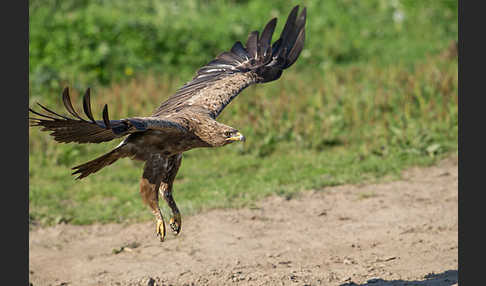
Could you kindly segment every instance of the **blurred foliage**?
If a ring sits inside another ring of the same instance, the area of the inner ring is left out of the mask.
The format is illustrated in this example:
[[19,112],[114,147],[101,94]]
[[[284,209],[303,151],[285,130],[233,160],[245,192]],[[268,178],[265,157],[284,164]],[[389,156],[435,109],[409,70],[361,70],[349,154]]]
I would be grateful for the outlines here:
[[457,40],[457,1],[452,0],[430,1],[407,0],[331,1],[231,1],[216,0],[198,1],[193,0],[175,1],[135,0],[31,0],[29,8],[29,53],[30,57],[29,76],[31,92],[34,96],[56,96],[65,84],[79,88],[128,79],[139,73],[171,74],[189,79],[196,69],[208,62],[219,53],[229,49],[235,41],[245,42],[249,32],[256,29],[261,30],[271,17],[279,17],[279,22],[273,39],[276,40],[292,7],[297,4],[308,7],[308,20],[306,32],[306,43],[298,69],[321,73],[337,64],[373,61],[385,63],[414,60],[442,49],[452,40]]

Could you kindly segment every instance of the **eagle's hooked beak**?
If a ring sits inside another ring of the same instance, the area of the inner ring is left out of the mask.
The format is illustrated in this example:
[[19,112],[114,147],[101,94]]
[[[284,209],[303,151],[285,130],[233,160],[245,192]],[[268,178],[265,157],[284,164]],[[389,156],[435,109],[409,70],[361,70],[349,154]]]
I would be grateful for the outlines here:
[[231,141],[231,142],[235,141],[239,141],[244,142],[246,140],[245,136],[244,136],[239,132],[238,132],[234,135],[236,136],[231,137],[226,139],[226,141]]

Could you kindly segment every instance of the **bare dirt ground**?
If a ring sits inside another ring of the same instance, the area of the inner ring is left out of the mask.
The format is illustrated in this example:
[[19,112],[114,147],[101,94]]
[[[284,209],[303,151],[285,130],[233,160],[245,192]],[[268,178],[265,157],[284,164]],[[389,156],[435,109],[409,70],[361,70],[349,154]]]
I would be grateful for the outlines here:
[[376,184],[338,186],[316,191],[309,191],[291,199],[272,197],[258,203],[256,209],[216,210],[189,217],[183,217],[182,235],[175,237],[169,233],[165,242],[160,243],[155,235],[153,222],[128,225],[117,224],[82,226],[64,225],[32,230],[30,234],[29,259],[30,280],[33,285],[274,285],[367,285],[371,286],[398,285],[458,285],[458,179],[457,156],[442,161],[434,167],[408,169],[400,181]]

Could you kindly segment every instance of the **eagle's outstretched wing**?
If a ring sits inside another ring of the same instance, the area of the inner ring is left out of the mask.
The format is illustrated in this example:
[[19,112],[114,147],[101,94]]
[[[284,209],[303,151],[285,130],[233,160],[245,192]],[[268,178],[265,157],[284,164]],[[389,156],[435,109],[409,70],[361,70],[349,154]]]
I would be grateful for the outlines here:
[[213,60],[197,71],[197,75],[163,103],[153,114],[153,116],[162,116],[176,113],[192,106],[196,106],[208,113],[211,117],[216,118],[228,103],[245,88],[254,83],[260,83],[272,81],[279,78],[283,70],[289,67],[295,62],[303,48],[305,36],[306,8],[298,15],[299,6],[295,6],[290,13],[279,39],[271,45],[271,40],[276,24],[276,17],[269,21],[260,36],[259,31],[254,31],[249,34],[245,47],[239,41],[234,44],[230,51],[223,52]]
[[83,108],[85,113],[89,120],[83,119],[74,109],[70,98],[68,88],[65,88],[62,95],[64,105],[66,109],[74,118],[68,117],[57,113],[38,103],[38,105],[46,112],[43,114],[29,108],[29,111],[41,118],[30,117],[31,122],[31,126],[41,126],[43,131],[52,131],[52,135],[56,141],[66,143],[72,142],[83,143],[98,143],[112,140],[132,133],[150,130],[161,130],[167,132],[186,132],[186,128],[175,122],[165,120],[159,117],[138,117],[116,120],[109,120],[107,105],[103,108],[103,120],[94,120],[91,110],[90,99],[90,89],[88,88],[83,98]]

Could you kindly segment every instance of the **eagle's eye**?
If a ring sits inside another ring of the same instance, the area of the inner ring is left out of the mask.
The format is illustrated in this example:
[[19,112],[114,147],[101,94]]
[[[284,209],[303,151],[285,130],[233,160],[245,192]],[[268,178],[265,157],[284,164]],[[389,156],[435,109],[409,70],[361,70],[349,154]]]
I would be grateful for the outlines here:
[[224,131],[224,135],[227,137],[231,137],[233,135],[234,131],[226,131],[225,133]]

